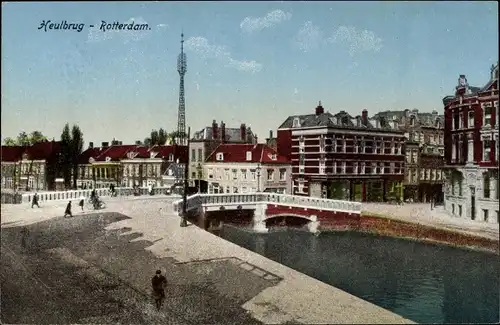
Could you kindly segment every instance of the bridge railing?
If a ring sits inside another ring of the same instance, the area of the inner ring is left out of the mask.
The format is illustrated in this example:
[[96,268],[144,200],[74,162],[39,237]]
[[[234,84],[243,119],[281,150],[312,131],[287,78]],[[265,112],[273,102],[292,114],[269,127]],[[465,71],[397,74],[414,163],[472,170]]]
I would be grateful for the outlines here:
[[[40,202],[47,201],[70,200],[76,200],[82,198],[90,198],[92,190],[90,188],[85,190],[54,191],[50,192],[37,192],[38,196]],[[134,188],[120,187],[115,189],[117,196],[129,196],[136,195],[135,192],[139,195],[149,195],[149,188],[138,188],[137,191]],[[156,187],[152,189],[153,195],[165,195],[170,193],[170,187]],[[32,200],[35,193],[34,192],[30,193],[25,193],[21,195],[21,199],[19,203],[30,203]],[[107,188],[98,188],[100,189],[95,189],[98,196],[104,197],[111,196],[111,191]]]
[[[254,203],[264,203],[277,204],[305,208],[310,208],[331,211],[338,211],[356,213],[361,212],[361,203],[348,201],[299,196],[270,193],[262,193],[236,194],[225,193],[223,194],[197,194],[187,197],[186,202],[186,211],[197,208],[203,205],[221,205],[228,204],[232,205]],[[181,199],[173,203],[174,210],[181,214],[183,202]]]

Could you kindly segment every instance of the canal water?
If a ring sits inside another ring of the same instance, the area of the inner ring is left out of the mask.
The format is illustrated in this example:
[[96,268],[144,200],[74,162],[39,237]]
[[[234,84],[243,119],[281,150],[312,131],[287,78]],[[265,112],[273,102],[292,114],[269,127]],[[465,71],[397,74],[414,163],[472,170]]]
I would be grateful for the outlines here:
[[220,237],[345,291],[418,323],[494,323],[499,321],[499,260],[497,255],[466,250],[445,246],[420,243],[406,240],[351,232],[324,232],[317,236],[299,229],[284,229],[272,230],[266,234],[257,234],[239,227],[226,225],[216,233]]

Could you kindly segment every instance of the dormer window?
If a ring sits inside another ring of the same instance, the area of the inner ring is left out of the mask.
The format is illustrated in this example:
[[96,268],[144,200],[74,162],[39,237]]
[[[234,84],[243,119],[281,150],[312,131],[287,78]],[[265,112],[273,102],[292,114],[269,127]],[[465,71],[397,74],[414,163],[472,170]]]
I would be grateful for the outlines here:
[[336,117],[331,117],[330,119],[333,124],[336,125],[338,124],[338,121]]
[[342,121],[342,125],[344,126],[348,126],[349,122],[348,124],[348,118],[347,116],[343,116],[341,120]]
[[274,161],[275,160],[277,160],[277,155],[275,154],[271,154],[270,157],[270,159]]
[[28,158],[28,154],[24,153],[22,156],[22,160],[28,160],[29,156]]
[[251,161],[252,159],[252,153],[251,151],[247,151],[246,154],[246,161]]
[[224,156],[223,153],[220,152],[216,154],[216,160],[218,161],[222,161],[224,160]]
[[155,158],[157,154],[157,152],[150,152],[150,158]]
[[106,157],[105,160],[106,162],[110,162],[111,160],[111,158],[110,157]]
[[89,158],[89,163],[91,164],[95,162],[95,159],[92,157]]
[[292,128],[293,127],[295,128],[300,127],[300,119],[297,117],[296,116],[293,120]]
[[174,160],[174,154],[172,153],[170,153],[168,157],[168,161],[171,162],[175,161]]

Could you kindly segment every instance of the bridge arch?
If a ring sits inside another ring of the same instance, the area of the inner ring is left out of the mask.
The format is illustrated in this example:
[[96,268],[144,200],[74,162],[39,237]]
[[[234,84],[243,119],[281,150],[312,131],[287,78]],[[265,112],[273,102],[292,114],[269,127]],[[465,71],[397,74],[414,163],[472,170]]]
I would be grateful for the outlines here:
[[267,216],[267,214],[263,220],[264,221],[265,221],[276,218],[297,218],[304,219],[310,221],[317,221],[317,219],[315,215],[311,215],[307,216],[298,214],[290,213],[284,213],[280,214],[276,214]]

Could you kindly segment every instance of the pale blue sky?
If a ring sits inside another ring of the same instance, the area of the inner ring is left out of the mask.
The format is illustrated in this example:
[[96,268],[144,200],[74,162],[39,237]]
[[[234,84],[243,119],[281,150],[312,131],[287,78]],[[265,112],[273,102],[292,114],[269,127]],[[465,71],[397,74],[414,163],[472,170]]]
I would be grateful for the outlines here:
[[[125,142],[144,139],[152,129],[162,127],[170,131],[176,129],[179,79],[175,63],[180,49],[180,32],[184,29],[188,62],[186,81],[187,125],[195,129],[211,124],[212,119],[225,121],[228,127],[245,122],[263,139],[290,115],[312,112],[318,101],[330,112],[344,110],[356,116],[366,107],[371,115],[381,110],[415,108],[423,111],[442,110],[442,98],[453,92],[459,74],[466,74],[471,85],[481,86],[489,80],[489,66],[498,60],[498,6],[496,2],[418,2],[414,3],[364,2],[223,2],[71,3],[2,3],[2,137],[15,136],[21,131],[41,130],[45,135],[59,139],[64,122],[79,123],[87,141],[108,141],[115,137]],[[147,32],[100,31],[89,28],[89,24],[100,26],[100,20],[126,22],[132,19],[149,23],[151,30]],[[41,20],[76,22],[86,24],[84,31],[39,31]]]

